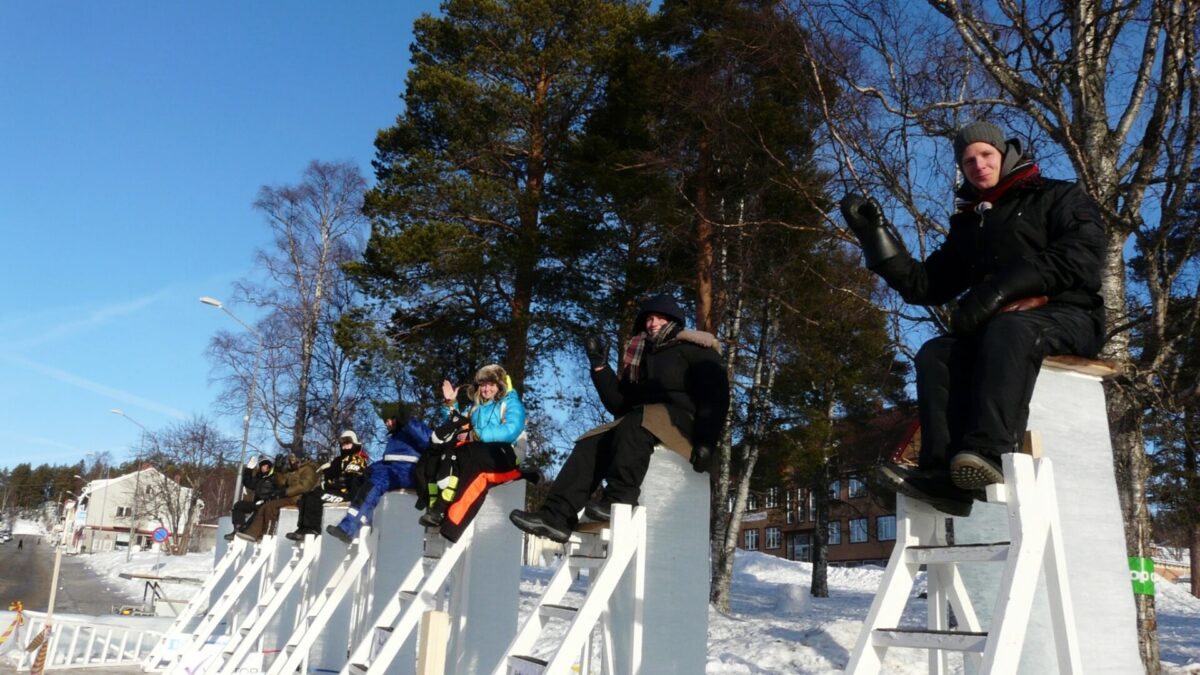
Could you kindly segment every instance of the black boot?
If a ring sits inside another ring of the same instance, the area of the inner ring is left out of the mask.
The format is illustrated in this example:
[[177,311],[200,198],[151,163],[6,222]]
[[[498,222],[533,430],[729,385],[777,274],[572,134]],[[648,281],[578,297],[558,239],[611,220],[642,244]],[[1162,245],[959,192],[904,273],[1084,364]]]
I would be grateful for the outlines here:
[[436,528],[440,527],[444,519],[444,512],[428,509],[419,519],[419,524],[427,528]]
[[968,490],[985,488],[989,485],[1004,482],[1004,476],[1001,463],[998,457],[994,457],[980,452],[965,450],[959,452],[951,459],[950,468],[950,474],[953,482],[957,487]]
[[885,464],[878,469],[877,475],[883,486],[913,499],[926,503],[938,510],[953,516],[965,517],[970,515],[974,499],[973,493],[958,487],[951,481],[950,472],[946,470],[928,470],[906,467],[895,464]]
[[529,512],[521,510],[513,510],[510,514],[510,519],[518,528],[527,533],[547,538],[559,543],[565,543],[570,539],[571,530],[565,526],[554,522],[543,512]]

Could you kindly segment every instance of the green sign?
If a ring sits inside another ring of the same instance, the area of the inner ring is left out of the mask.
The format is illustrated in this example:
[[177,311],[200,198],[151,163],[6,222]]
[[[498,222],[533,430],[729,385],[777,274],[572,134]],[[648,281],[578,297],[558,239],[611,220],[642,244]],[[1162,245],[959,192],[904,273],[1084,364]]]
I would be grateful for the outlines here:
[[1154,567],[1152,559],[1140,557],[1129,557],[1130,576],[1134,593],[1142,595],[1155,595],[1155,588],[1153,578]]

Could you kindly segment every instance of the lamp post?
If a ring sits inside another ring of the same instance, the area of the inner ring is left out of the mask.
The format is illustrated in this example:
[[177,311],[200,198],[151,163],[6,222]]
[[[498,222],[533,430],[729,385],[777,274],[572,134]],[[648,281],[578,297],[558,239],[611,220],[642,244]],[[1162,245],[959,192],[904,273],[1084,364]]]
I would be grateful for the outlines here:
[[246,409],[243,420],[243,435],[239,460],[235,473],[235,487],[233,497],[234,505],[240,500],[242,489],[242,467],[246,460],[246,453],[251,419],[255,398],[257,374],[264,346],[262,335],[232,312],[220,301],[209,296],[203,296],[199,298],[201,303],[214,307],[221,310],[247,330],[254,338],[257,345],[254,362],[249,381]]
[[119,409],[113,408],[110,412],[124,418],[137,426],[141,429],[141,441],[139,445],[139,451],[135,460],[135,486],[133,496],[130,528],[126,562],[130,561],[136,537],[136,529],[138,513],[137,505],[140,486],[141,458],[144,448],[145,439],[148,431],[142,424]]

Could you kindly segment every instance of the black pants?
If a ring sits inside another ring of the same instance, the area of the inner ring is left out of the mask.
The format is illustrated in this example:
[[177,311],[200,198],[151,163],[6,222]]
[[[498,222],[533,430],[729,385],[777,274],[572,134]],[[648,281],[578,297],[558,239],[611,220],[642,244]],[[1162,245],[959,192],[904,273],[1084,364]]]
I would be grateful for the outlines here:
[[456,447],[450,444],[441,445],[433,452],[439,452],[424,468],[427,485],[427,508],[445,514],[439,532],[450,541],[457,541],[481,507],[491,486],[505,483],[521,478],[512,444],[472,442]]
[[[324,504],[328,502],[338,502],[349,501],[349,497],[334,491],[327,491],[323,488],[317,488],[301,496],[298,503],[298,514],[297,529],[320,531],[322,525]],[[330,495],[330,499],[326,499],[326,495]]]
[[945,336],[932,339],[922,346],[916,357],[916,380],[921,431],[920,467],[924,469],[944,469],[957,451],[969,450],[998,459],[1002,453],[1014,451],[1025,429],[1034,386],[1043,358],[1050,355],[1074,355],[1094,357],[1102,344],[1102,328],[1090,312],[1070,305],[1046,305],[1036,309],[998,314],[973,334],[961,337]]
[[636,506],[657,438],[642,426],[642,408],[637,408],[621,418],[617,426],[600,434],[579,439],[553,483],[543,509],[554,521],[573,527],[577,521],[577,515],[601,482],[605,482],[606,501]]
[[243,531],[254,515],[257,509],[255,500],[241,500],[234,503],[231,512],[231,519],[234,531]]

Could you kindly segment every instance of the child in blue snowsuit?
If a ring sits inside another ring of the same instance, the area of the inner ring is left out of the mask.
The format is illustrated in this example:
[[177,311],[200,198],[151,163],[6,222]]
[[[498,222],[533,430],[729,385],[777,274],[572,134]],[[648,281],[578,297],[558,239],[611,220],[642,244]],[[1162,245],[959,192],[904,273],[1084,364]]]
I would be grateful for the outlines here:
[[363,483],[351,501],[347,514],[338,524],[327,526],[327,532],[348,543],[356,536],[362,526],[370,524],[373,512],[385,492],[398,489],[413,489],[416,485],[414,467],[423,452],[429,448],[432,431],[426,424],[410,416],[400,403],[392,403],[379,405],[379,414],[383,418],[389,434],[383,457],[369,466]]

